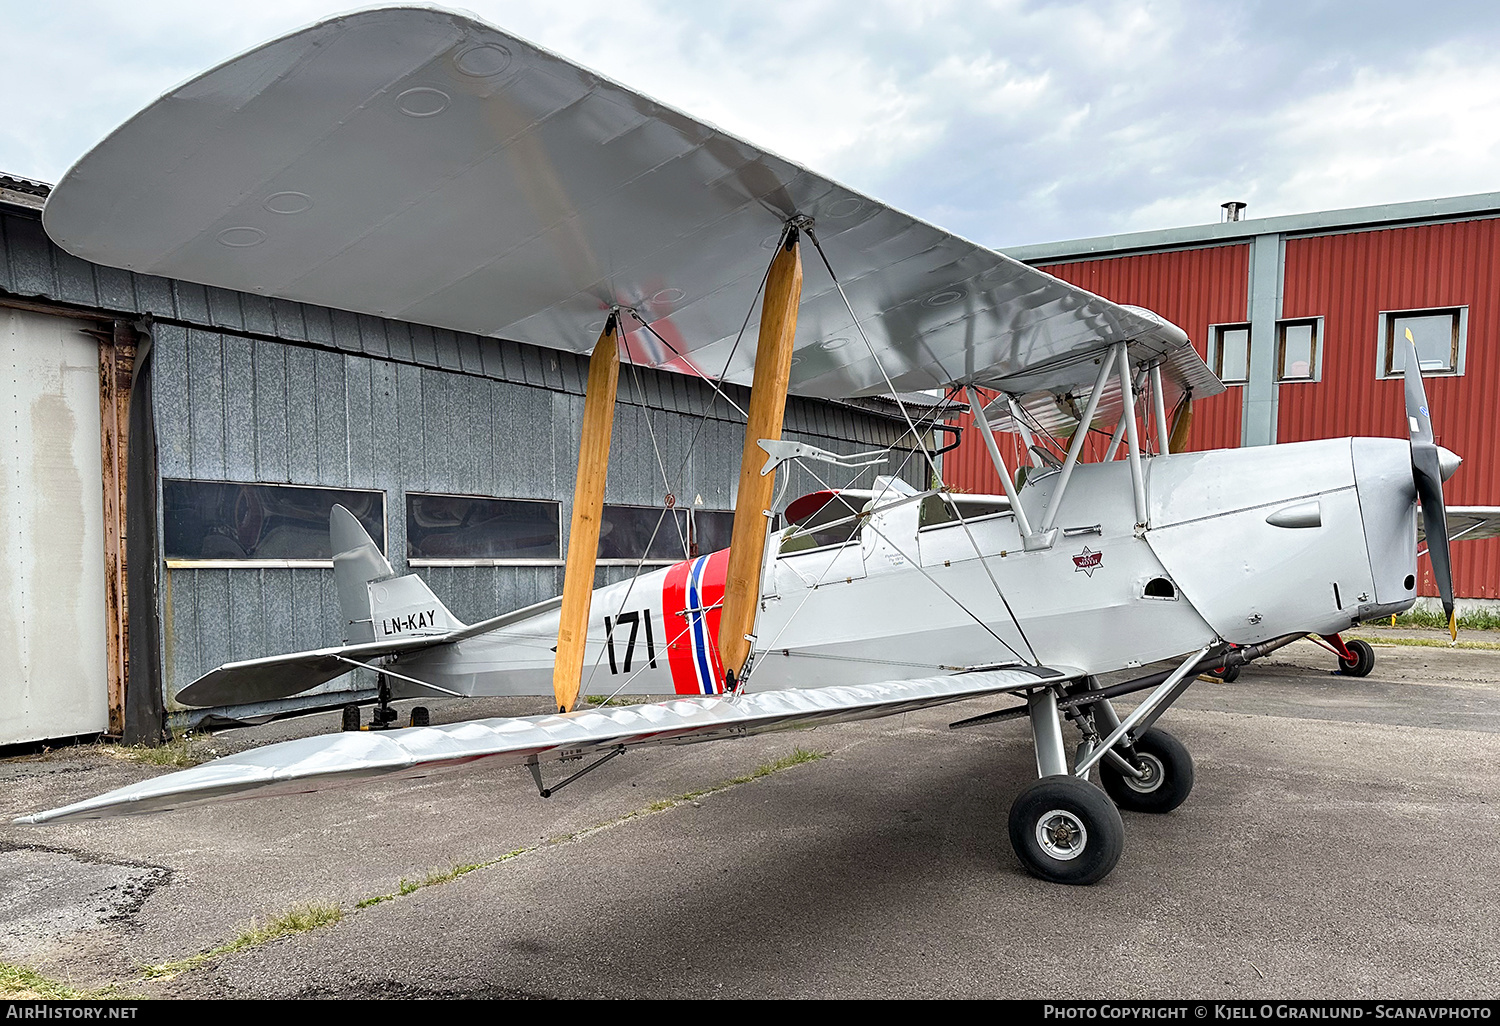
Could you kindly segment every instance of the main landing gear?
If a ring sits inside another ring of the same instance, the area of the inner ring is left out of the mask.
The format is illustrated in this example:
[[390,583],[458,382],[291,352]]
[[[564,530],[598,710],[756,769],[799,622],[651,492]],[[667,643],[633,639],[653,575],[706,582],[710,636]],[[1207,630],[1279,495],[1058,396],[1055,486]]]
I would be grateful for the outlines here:
[[[1221,675],[1300,639],[1301,634],[1290,634],[1242,647],[1210,643],[1174,668],[1102,688],[1095,678],[1036,688],[1027,695],[1026,704],[977,716],[950,724],[956,728],[1022,717],[1030,718],[1039,780],[1022,791],[1010,809],[1009,832],[1013,847],[1028,873],[1059,883],[1092,884],[1106,877],[1123,852],[1124,827],[1118,810],[1159,814],[1172,811],[1188,798],[1194,783],[1194,764],[1184,745],[1153,724],[1204,671]],[[1083,735],[1070,772],[1061,729],[1063,718],[1073,721]],[[1145,699],[1121,721],[1110,699],[1150,689]],[[1102,788],[1089,782],[1089,774],[1097,765]]]
[[[1119,810],[1158,814],[1172,811],[1188,798],[1194,783],[1193,760],[1185,747],[1168,733],[1152,726],[1156,720],[1190,685],[1207,654],[1206,649],[1189,658],[1172,673],[1110,688],[1115,695],[1137,684],[1136,691],[1155,685],[1149,696],[1122,722],[1095,678],[1061,688],[1038,689],[1028,697],[1025,713],[1031,722],[1039,779],[1019,793],[1011,808],[1008,827],[1013,850],[1029,873],[1057,883],[1092,884],[1104,879],[1116,866],[1124,847],[1124,824]],[[1070,771],[1061,731],[1064,716],[1078,726],[1083,736]],[[1087,778],[1097,765],[1102,789]]]

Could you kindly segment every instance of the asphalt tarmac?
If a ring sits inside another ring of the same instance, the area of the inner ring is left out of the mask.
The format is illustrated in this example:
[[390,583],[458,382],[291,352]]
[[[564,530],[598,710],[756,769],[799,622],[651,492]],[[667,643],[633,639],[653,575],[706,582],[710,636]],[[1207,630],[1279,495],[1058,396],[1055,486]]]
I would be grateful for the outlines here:
[[[1360,997],[1494,998],[1500,983],[1500,651],[1381,646],[1370,678],[1331,676],[1332,657],[1302,642],[1246,670],[1235,684],[1199,683],[1159,722],[1193,752],[1198,782],[1188,803],[1165,817],[1126,813],[1126,850],[1115,872],[1098,886],[1072,889],[1028,878],[1008,846],[1005,820],[1012,799],[1036,772],[1024,722],[951,731],[947,723],[1015,700],[978,701],[882,720],[692,747],[631,752],[544,801],[524,770],[475,767],[410,781],[379,781],[286,798],[235,801],[152,816],[40,827],[0,826],[0,958],[84,989],[113,984],[126,994],[165,997]],[[5,817],[59,805],[164,771],[86,747],[0,760]],[[212,950],[308,902],[340,907],[341,920],[152,976],[145,969]],[[337,727],[336,712],[218,733],[211,742],[221,753]],[[434,721],[540,711],[513,700],[432,705]],[[801,748],[822,757],[678,801],[672,799],[747,776]],[[449,880],[414,886],[455,867],[483,863]]]

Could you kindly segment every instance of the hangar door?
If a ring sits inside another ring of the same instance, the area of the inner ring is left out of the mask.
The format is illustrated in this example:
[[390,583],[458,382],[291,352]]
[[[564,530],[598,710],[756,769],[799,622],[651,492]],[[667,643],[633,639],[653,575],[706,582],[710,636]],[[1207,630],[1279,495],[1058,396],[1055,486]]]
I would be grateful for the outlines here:
[[108,720],[105,583],[100,434],[100,389],[98,343],[82,332],[83,324],[58,317],[0,307],[0,505],[0,727],[0,745],[104,731]]

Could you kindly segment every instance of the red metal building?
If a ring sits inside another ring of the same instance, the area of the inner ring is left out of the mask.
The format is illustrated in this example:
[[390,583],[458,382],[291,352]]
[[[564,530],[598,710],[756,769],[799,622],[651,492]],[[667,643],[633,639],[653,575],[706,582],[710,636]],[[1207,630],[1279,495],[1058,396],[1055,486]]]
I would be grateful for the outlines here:
[[[1178,324],[1229,387],[1225,394],[1195,403],[1191,450],[1359,435],[1404,435],[1401,347],[1407,327],[1414,329],[1439,443],[1464,456],[1464,465],[1445,487],[1449,505],[1500,505],[1500,411],[1500,353],[1500,193],[1496,193],[1071,241],[1009,250],[1008,254],[1114,301],[1147,307]],[[1455,545],[1455,590],[1460,597],[1500,599],[1499,539]],[[944,475],[950,486],[976,492],[999,492],[1000,486],[979,436],[968,430],[958,448],[945,456]],[[1424,557],[1422,593],[1435,594]]]

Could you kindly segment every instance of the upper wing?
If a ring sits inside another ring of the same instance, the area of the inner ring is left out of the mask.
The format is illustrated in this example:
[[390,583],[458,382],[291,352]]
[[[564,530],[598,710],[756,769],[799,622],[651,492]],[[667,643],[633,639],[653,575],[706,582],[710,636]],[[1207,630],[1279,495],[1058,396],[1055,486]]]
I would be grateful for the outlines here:
[[1123,307],[913,218],[472,18],[440,10],[391,8],[340,16],[259,47],[169,92],[84,156],[50,195],[43,217],[52,239],[76,256],[132,270],[579,352],[591,349],[612,303],[637,309],[682,356],[638,330],[627,342],[631,360],[676,370],[698,369],[748,384],[752,372],[757,309],[739,349],[729,356],[785,220],[810,216],[876,353],[871,355],[820,262],[809,253],[791,390],[827,398],[886,392],[885,370],[898,390],[928,389],[962,381],[1020,391],[1091,384],[1091,360],[1101,344],[1128,340],[1137,359],[1167,356],[1169,380],[1201,397],[1223,390],[1178,329],[1145,313]]
[[775,691],[736,696],[702,696],[645,705],[577,711],[568,714],[481,720],[384,732],[348,732],[284,742],[216,760],[194,768],[154,778],[55,810],[19,818],[16,822],[35,823],[162,810],[242,792],[313,791],[336,780],[455,766],[485,758],[511,765],[568,758],[622,746],[692,743],[821,723],[873,718],[980,696],[1064,681],[1078,672],[1036,667],[998,670],[870,685]]
[[[1450,506],[1445,509],[1449,540],[1480,540],[1500,536],[1500,507],[1474,507]],[[1420,507],[1418,513],[1418,539],[1426,539],[1422,524]]]

